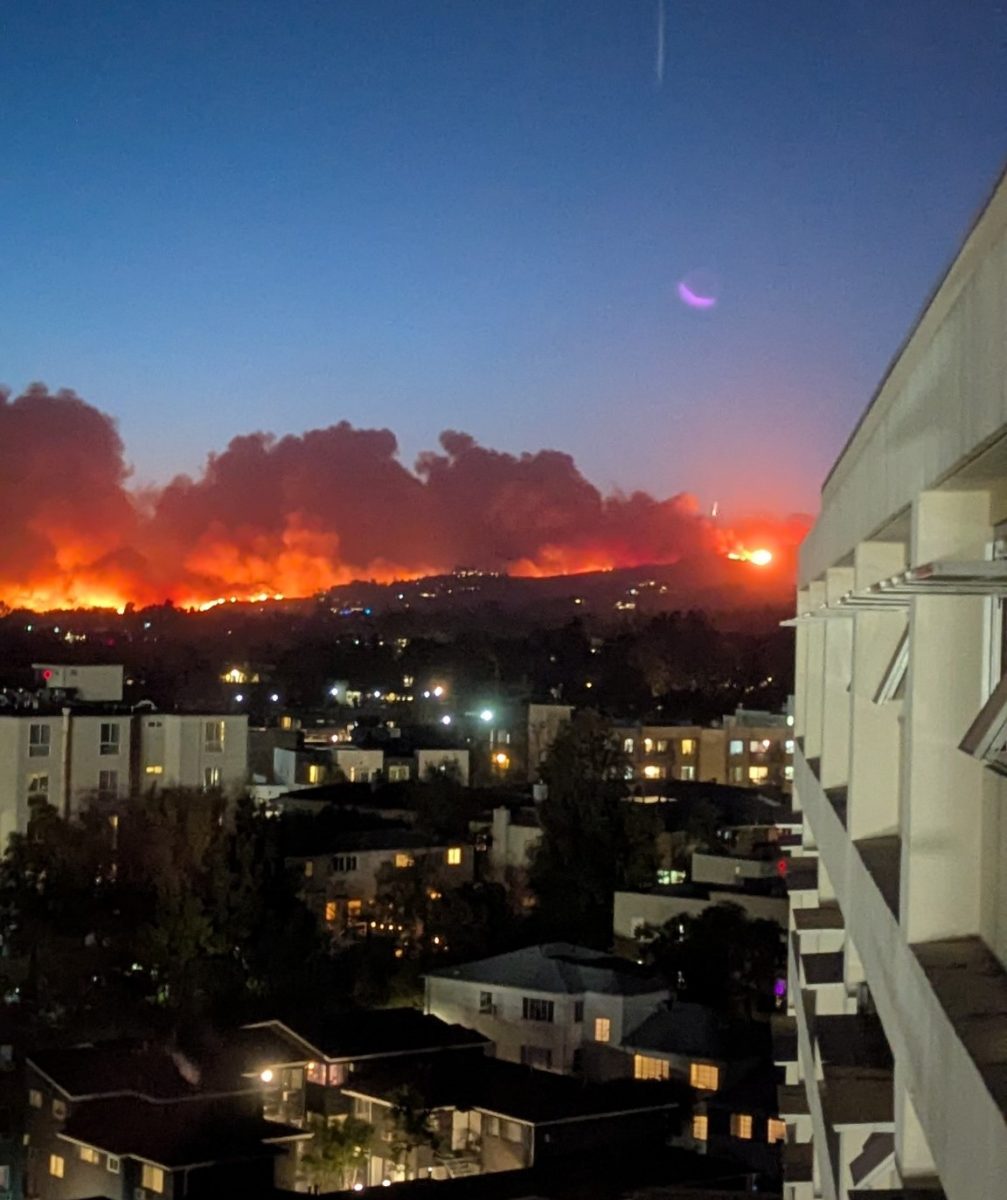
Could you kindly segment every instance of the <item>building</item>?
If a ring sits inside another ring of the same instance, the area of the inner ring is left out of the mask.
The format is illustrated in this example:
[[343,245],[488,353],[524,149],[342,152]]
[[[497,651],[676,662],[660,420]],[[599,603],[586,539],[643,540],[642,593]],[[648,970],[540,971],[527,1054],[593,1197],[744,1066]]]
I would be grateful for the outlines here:
[[[1007,182],[1004,175],[908,335],[823,485],[820,516],[801,549],[797,601],[794,802],[804,813],[804,869],[792,919],[790,994],[793,1037],[776,1052],[791,1086],[803,1084],[805,1114],[791,1092],[787,1117],[794,1143],[811,1138],[787,1169],[786,1200],[845,1200],[888,1185],[890,1196],[941,1193],[951,1200],[985,1200],[1003,1194],[1007,1175],[1007,806],[1007,678],[1004,667],[1007,577]],[[849,1053],[857,1022],[871,1022],[870,1047]]]
[[620,891],[615,893],[613,911],[613,935],[616,952],[628,956],[638,953],[637,935],[647,926],[660,928],[676,917],[697,915],[712,905],[727,903],[739,906],[750,919],[774,920],[784,930],[787,926],[789,908],[787,898],[744,889],[729,889],[685,883],[657,886],[647,891]]
[[429,973],[425,981],[425,1012],[476,1030],[494,1042],[497,1058],[564,1074],[581,1074],[590,1079],[618,1078],[625,1071],[621,1046],[624,1035],[665,1004],[670,996],[665,985],[630,960],[565,943],[548,943]]

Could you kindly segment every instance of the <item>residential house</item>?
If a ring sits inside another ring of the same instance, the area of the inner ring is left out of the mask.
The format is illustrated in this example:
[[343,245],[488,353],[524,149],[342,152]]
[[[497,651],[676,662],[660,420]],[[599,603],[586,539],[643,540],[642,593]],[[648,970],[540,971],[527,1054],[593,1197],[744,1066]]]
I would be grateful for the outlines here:
[[563,1074],[581,1074],[590,1080],[617,1077],[624,1071],[620,1045],[624,1035],[667,1002],[669,994],[663,983],[630,960],[566,943],[549,943],[427,973],[425,983],[424,1011],[479,1031],[495,1044],[497,1058]]

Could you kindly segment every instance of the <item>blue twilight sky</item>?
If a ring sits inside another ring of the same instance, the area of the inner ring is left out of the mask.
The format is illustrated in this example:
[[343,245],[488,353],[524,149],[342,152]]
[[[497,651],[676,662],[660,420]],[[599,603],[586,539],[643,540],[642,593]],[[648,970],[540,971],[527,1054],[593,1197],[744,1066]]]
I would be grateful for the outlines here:
[[[451,426],[501,449],[565,448],[598,486],[696,492],[733,510],[813,508],[819,482],[1007,154],[1007,10],[1002,0],[664,0],[662,50],[660,0],[4,0],[0,15],[0,379],[17,390],[33,379],[73,388],[117,419],[139,482],[164,481],[249,429],[297,431],[342,420],[394,429],[407,462]],[[696,270],[716,277],[720,302],[707,312],[685,308],[675,285]]]

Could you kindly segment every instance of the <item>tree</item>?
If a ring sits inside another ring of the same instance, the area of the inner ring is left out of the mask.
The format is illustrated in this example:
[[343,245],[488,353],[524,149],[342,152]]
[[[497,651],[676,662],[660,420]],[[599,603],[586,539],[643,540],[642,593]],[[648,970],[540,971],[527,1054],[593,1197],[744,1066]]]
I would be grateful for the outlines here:
[[310,1183],[323,1192],[334,1190],[348,1190],[361,1181],[360,1176],[368,1158],[370,1144],[375,1131],[373,1125],[351,1115],[337,1123],[316,1125],[313,1137],[302,1157],[302,1162]]
[[658,821],[648,808],[627,801],[626,759],[610,727],[596,712],[582,711],[560,730],[541,769],[549,793],[538,809],[543,834],[532,860],[529,879],[538,900],[538,921],[544,933],[590,945],[607,946],[611,941],[614,890],[641,886],[654,880]]
[[659,927],[645,926],[638,935],[640,956],[664,975],[679,995],[688,1000],[708,1005],[723,1012],[752,1016],[755,1011],[772,1009],[774,983],[785,964],[784,942],[780,928],[773,920],[750,919],[740,906],[728,902],[709,906],[697,915],[681,914]]
[[392,1135],[390,1147],[394,1161],[400,1165],[405,1165],[409,1155],[422,1146],[428,1146],[434,1153],[440,1148],[441,1140],[434,1124],[434,1113],[417,1090],[409,1085],[403,1085],[393,1094],[390,1115],[392,1126]]

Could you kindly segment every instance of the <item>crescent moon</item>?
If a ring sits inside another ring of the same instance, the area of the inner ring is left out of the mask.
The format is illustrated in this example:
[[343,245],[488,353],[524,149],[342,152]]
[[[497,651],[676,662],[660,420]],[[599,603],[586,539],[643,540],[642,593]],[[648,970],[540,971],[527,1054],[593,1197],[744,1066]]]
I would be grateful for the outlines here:
[[717,302],[715,297],[701,295],[691,290],[685,282],[678,282],[677,289],[679,297],[688,307],[704,310],[714,307]]

